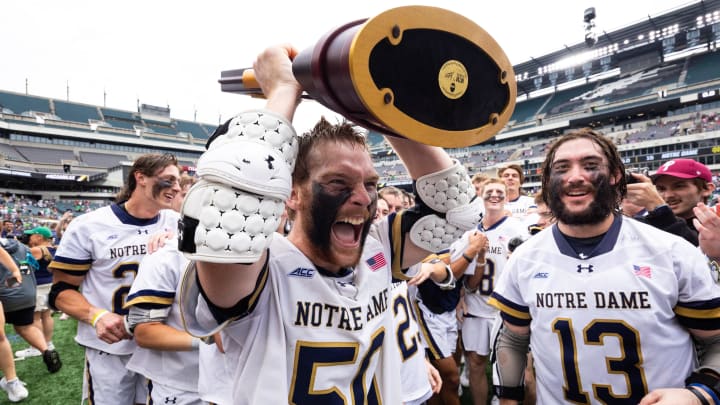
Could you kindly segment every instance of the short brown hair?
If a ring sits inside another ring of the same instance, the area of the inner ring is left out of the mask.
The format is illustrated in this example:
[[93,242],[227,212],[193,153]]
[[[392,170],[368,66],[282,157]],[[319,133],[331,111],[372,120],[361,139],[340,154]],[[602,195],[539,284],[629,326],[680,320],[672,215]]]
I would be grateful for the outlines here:
[[472,176],[471,181],[472,184],[477,184],[481,183],[485,181],[489,178],[488,176],[481,173],[476,173]]
[[380,198],[382,198],[387,195],[393,195],[398,198],[402,199],[404,195],[404,193],[401,189],[394,186],[386,186],[381,189],[380,189],[378,193]]
[[489,184],[498,184],[502,185],[505,189],[506,194],[507,192],[507,186],[503,180],[498,177],[491,177],[486,179],[483,183],[481,190],[482,191],[484,192],[484,188]]
[[335,125],[331,124],[322,116],[313,129],[302,136],[298,138],[298,150],[295,167],[292,176],[293,184],[299,184],[308,180],[310,176],[310,168],[313,162],[312,151],[318,149],[318,145],[334,142],[339,143],[346,143],[363,149],[369,153],[369,150],[364,136],[359,133],[349,121],[343,121]]
[[503,173],[507,170],[510,169],[515,170],[519,175],[520,183],[523,184],[525,180],[524,172],[521,166],[517,164],[511,164],[502,167],[497,170],[497,177],[502,178]]

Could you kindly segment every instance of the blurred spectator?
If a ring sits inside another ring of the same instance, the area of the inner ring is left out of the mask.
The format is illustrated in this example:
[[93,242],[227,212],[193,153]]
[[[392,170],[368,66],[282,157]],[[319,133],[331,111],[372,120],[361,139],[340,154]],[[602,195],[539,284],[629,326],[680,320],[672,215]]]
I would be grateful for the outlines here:
[[657,171],[652,179],[658,192],[675,216],[684,219],[692,230],[696,231],[692,220],[696,217],[692,209],[700,203],[706,203],[716,187],[712,182],[712,175],[709,169],[703,164],[691,159],[674,159],[663,164]]
[[7,268],[3,265],[0,272],[5,283],[0,283],[0,300],[3,304],[6,322],[12,324],[17,334],[42,353],[43,360],[49,372],[54,373],[60,370],[62,365],[58,352],[49,348],[41,330],[33,326],[34,312],[36,300],[36,281],[34,272],[38,264],[32,260],[32,255],[29,248],[15,239],[0,239],[0,244],[12,257],[20,270],[22,277],[21,283],[14,281]]
[[13,221],[9,220],[3,220],[2,232],[0,233],[0,237],[5,238],[13,238],[15,237],[14,230],[15,225]]
[[387,202],[389,211],[390,213],[397,212],[403,209],[403,194],[402,190],[396,187],[392,186],[386,186],[379,191],[379,197]]
[[[33,326],[41,331],[47,344],[48,349],[53,350],[55,349],[52,339],[54,327],[54,321],[52,317],[52,311],[48,305],[48,297],[52,283],[52,274],[48,271],[47,266],[51,262],[56,248],[52,246],[53,236],[49,228],[45,227],[37,227],[33,229],[25,231],[25,234],[29,236],[28,244],[31,253],[38,263],[38,268],[35,272],[35,276],[37,284],[35,310],[34,315]],[[14,352],[17,358],[22,358],[40,356],[42,353],[37,349],[32,347]]]
[[389,214],[389,210],[387,202],[384,199],[380,198],[377,201],[376,213],[375,214],[374,221],[376,222],[380,220]]

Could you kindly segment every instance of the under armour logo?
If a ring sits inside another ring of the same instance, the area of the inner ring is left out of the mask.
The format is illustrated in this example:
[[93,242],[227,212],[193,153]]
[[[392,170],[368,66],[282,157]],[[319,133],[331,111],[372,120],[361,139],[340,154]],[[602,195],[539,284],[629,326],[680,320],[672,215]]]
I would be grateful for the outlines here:
[[165,397],[165,399],[164,403],[168,404],[169,403],[176,404],[177,398],[175,397],[169,398],[171,397]]
[[660,171],[664,172],[668,170],[669,170],[670,167],[676,163],[674,160],[672,160],[667,162],[662,165]]
[[265,160],[268,164],[268,169],[272,170],[273,168],[273,164],[271,163],[275,160],[272,155],[268,155],[268,156]]
[[138,235],[140,235],[144,233],[144,234],[148,234],[148,230],[144,229],[138,229],[137,231]]
[[578,273],[582,273],[583,270],[590,272],[590,273],[593,272],[594,267],[590,264],[591,265],[584,265],[578,264],[577,267],[577,271]]

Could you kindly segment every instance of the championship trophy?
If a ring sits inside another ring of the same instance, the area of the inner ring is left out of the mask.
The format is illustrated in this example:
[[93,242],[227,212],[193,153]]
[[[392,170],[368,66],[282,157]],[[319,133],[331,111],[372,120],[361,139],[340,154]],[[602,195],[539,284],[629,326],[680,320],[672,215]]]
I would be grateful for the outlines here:
[[[513,113],[517,91],[513,68],[503,50],[488,33],[468,18],[444,9],[426,6],[406,6],[388,10],[373,18],[351,22],[327,33],[312,47],[301,51],[293,61],[293,73],[306,95],[358,125],[387,135],[401,137],[436,146],[456,148],[474,145],[489,139],[502,129]],[[222,91],[255,95],[261,93],[250,68],[222,71],[220,81]]]

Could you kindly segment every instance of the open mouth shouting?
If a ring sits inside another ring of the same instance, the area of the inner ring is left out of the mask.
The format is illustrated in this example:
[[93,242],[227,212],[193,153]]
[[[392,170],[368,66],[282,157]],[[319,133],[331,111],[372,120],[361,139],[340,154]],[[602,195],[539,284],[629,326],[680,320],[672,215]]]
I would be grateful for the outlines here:
[[333,238],[340,247],[350,249],[359,247],[361,243],[364,229],[369,220],[370,219],[362,216],[354,216],[350,217],[340,217],[332,224],[331,231]]

